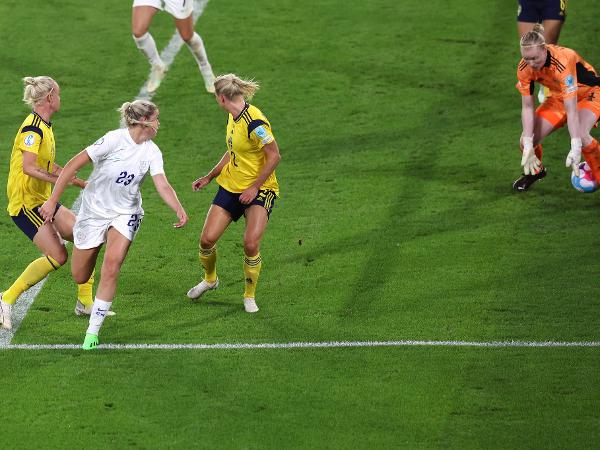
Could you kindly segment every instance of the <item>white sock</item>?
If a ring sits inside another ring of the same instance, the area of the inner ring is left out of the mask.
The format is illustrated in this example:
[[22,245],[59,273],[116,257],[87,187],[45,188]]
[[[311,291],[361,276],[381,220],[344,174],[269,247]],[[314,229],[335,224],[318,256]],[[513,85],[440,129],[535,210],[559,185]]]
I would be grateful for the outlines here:
[[206,52],[202,38],[195,31],[191,40],[185,43],[193,55],[197,63],[201,69],[203,68],[210,67],[210,66]]
[[151,34],[148,32],[139,38],[132,36],[138,48],[148,59],[151,65],[164,65],[159,55],[156,44]]
[[105,318],[107,312],[109,311],[113,301],[110,302],[99,299],[96,296],[93,306],[92,311],[90,315],[89,324],[87,331],[87,333],[91,334],[98,335],[101,327]]

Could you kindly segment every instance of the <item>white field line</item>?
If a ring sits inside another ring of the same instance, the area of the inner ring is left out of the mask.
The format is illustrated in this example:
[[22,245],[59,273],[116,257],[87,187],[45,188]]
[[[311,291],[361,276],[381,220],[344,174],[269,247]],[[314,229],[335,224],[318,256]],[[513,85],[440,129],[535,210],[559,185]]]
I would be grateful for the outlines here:
[[[13,329],[10,331],[0,329],[0,349],[9,346],[12,339],[28,311],[47,279],[46,277],[37,284],[21,295],[18,301],[13,308],[12,317]],[[167,68],[171,66],[175,57],[183,45],[183,41],[176,30],[169,42],[160,55]],[[209,0],[195,0],[194,5],[193,19],[194,25],[202,14]],[[150,94],[146,88],[148,79],[142,87],[136,99],[151,99],[154,93]],[[71,210],[77,215],[81,201],[81,194],[76,200]]]
[[[378,347],[473,347],[496,348],[542,348],[546,347],[555,348],[577,347],[582,348],[588,347],[599,348],[600,342],[596,341],[476,341],[466,341],[404,340],[396,341],[349,341],[315,342],[266,343],[196,344],[100,344],[98,349],[117,350],[224,350],[253,349],[339,348]],[[0,350],[16,349],[31,350],[81,350],[80,344],[17,344],[6,346]]]

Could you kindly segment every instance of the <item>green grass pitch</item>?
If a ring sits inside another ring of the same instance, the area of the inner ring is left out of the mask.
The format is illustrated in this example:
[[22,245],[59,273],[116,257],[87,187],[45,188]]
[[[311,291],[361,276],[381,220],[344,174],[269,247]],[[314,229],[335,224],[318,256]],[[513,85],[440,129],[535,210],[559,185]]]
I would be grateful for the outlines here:
[[[173,230],[174,215],[147,182],[143,192],[146,218],[123,268],[114,308],[118,315],[105,321],[100,343],[155,344],[426,340],[505,341],[600,341],[596,213],[598,194],[584,195],[572,189],[564,160],[570,143],[565,129],[546,139],[544,159],[549,175],[523,196],[512,192],[511,183],[519,174],[520,97],[514,86],[519,53],[515,19],[517,2],[373,0],[367,2],[266,0],[242,3],[210,0],[196,27],[204,40],[215,72],[254,77],[263,84],[254,101],[270,119],[283,157],[277,172],[282,188],[262,245],[263,268],[257,294],[259,314],[243,313],[242,224],[233,224],[220,242],[218,268],[222,286],[199,302],[189,302],[184,293],[201,278],[196,243],[216,185],[191,193],[191,182],[208,171],[224,153],[225,114],[206,92],[190,52],[183,46],[154,99],[161,109],[161,128],[155,140],[163,152],[166,172],[191,218],[185,229]],[[0,350],[2,372],[0,440],[4,448],[596,448],[600,440],[599,348],[492,348],[419,346],[368,348],[201,350]],[[62,85],[62,110],[53,117],[59,165],[119,123],[116,108],[136,95],[148,75],[148,65],[133,43],[130,30],[131,2],[121,0],[42,2],[0,2],[0,105],[0,185],[5,186],[13,137],[27,110],[22,104],[22,76],[48,74]],[[15,344],[81,344],[88,322],[72,314],[76,290],[66,266],[48,279],[11,342]],[[572,1],[560,41],[600,68],[596,1]],[[6,214],[0,216],[0,288],[4,290],[38,253]],[[175,31],[170,15],[157,14],[151,30],[161,49]],[[62,200],[70,207],[79,192],[70,188]]]

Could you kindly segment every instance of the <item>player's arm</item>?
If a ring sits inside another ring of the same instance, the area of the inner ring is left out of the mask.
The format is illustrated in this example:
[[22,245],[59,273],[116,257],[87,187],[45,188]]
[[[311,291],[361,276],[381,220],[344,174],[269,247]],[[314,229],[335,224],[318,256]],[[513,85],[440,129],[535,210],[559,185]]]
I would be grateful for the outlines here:
[[168,181],[164,173],[158,173],[152,177],[156,189],[163,201],[175,212],[179,219],[178,223],[172,225],[177,228],[183,227],[186,224],[188,217],[178,198],[176,193]]
[[219,175],[224,167],[228,164],[230,160],[230,155],[228,150],[223,156],[217,165],[213,167],[209,173],[202,177],[196,180],[192,183],[192,187],[193,191],[197,191],[201,189],[211,182],[210,181]]
[[535,110],[535,103],[532,95],[522,95],[522,109],[521,114],[523,131],[520,139],[520,143],[522,150],[522,159],[521,163],[525,175],[537,173],[541,166],[541,162],[535,154],[533,143],[534,136]]
[[82,167],[91,162],[91,160],[86,150],[83,150],[69,161],[62,170],[55,183],[55,185],[51,195],[47,201],[39,208],[40,215],[47,221],[51,221],[55,212],[57,204],[66,187],[76,175],[78,170]]
[[[87,182],[75,176],[71,181],[72,182],[68,183],[79,187],[83,189],[86,186]],[[52,173],[56,175],[58,177],[62,171],[62,167],[56,164],[54,164]]]
[[263,146],[263,150],[265,154],[265,163],[257,178],[251,187],[242,192],[239,199],[241,203],[248,204],[253,201],[257,194],[259,189],[273,172],[280,161],[281,157],[278,146],[275,140],[272,140],[271,142]]
[[33,178],[52,183],[56,182],[58,178],[58,175],[45,170],[37,165],[37,157],[38,155],[32,152],[24,151],[22,152],[23,158],[23,173]]

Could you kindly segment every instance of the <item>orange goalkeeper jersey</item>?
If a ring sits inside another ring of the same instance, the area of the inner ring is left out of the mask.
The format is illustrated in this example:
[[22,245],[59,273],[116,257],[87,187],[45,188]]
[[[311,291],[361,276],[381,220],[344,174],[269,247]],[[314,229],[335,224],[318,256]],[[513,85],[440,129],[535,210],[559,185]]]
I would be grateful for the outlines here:
[[594,68],[572,49],[548,44],[547,48],[548,52],[546,62],[540,70],[534,70],[521,58],[517,71],[518,80],[516,87],[523,96],[533,95],[534,83],[537,82],[549,89],[552,97],[563,100],[577,96],[578,101],[586,97],[592,88],[600,85],[600,80]]

